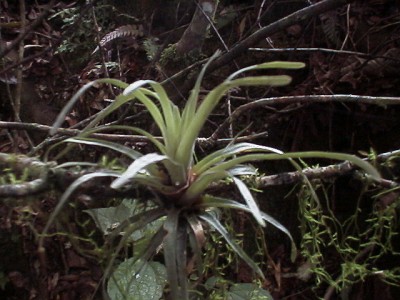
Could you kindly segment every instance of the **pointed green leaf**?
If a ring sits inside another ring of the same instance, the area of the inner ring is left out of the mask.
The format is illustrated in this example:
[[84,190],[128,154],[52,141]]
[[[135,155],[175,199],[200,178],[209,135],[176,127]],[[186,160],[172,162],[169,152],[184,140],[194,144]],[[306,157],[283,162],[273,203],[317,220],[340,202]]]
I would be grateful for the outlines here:
[[65,142],[82,144],[89,145],[100,146],[106,148],[111,149],[120,153],[124,154],[134,160],[144,155],[141,153],[123,145],[116,143],[108,141],[91,138],[79,137],[75,138],[70,138],[65,140]]
[[[247,212],[251,212],[247,206],[240,203],[234,200],[217,197],[209,195],[205,195],[199,205],[205,207],[215,207],[228,208],[242,210]],[[291,242],[291,258],[293,262],[297,254],[297,250],[293,238],[288,230],[279,222],[271,216],[265,212],[261,212],[261,215],[264,220],[283,232],[288,236]]]
[[261,215],[261,212],[255,200],[246,185],[239,179],[235,177],[231,177],[238,188],[243,198],[246,202],[251,213],[260,225],[264,227],[265,223]]
[[135,160],[121,176],[112,182],[111,187],[115,189],[117,189],[121,187],[130,181],[133,180],[136,175],[150,165],[154,164],[160,161],[167,159],[168,157],[164,155],[162,155],[155,153],[152,153],[145,155]]
[[165,222],[164,223],[164,228],[167,233],[165,237],[163,246],[165,263],[167,270],[167,276],[169,285],[171,292],[171,299],[177,299],[188,300],[188,293],[185,281],[187,281],[186,274],[182,274],[182,271],[180,267],[180,261],[185,258],[181,256],[186,254],[181,252],[181,248],[179,245],[183,244],[179,240],[180,236],[178,233],[179,211],[175,210],[171,210],[168,214]]
[[[75,180],[66,190],[61,197],[58,202],[56,206],[50,216],[44,228],[42,233],[44,237],[46,235],[50,227],[53,223],[63,208],[71,194],[81,185],[86,182],[92,179],[102,177],[118,177],[118,174],[114,172],[109,171],[107,172],[96,172],[84,175]],[[43,240],[41,240],[42,244]]]
[[200,218],[206,222],[221,234],[229,245],[235,251],[237,255],[243,259],[260,277],[264,279],[265,278],[263,273],[256,263],[247,255],[244,251],[234,240],[229,234],[216,217],[212,214],[208,212],[206,212],[198,216]]
[[98,79],[93,81],[86,84],[78,90],[78,91],[68,102],[63,108],[53,125],[52,129],[51,129],[49,134],[52,135],[56,133],[57,129],[61,126],[65,119],[66,115],[70,112],[72,108],[82,95],[91,87],[99,83],[108,83],[118,87],[123,88],[127,87],[129,85],[122,81],[115,79],[105,78],[107,79]]
[[198,175],[202,173],[212,166],[223,161],[228,157],[242,154],[246,153],[259,152],[269,152],[281,154],[283,152],[277,149],[271,147],[263,146],[251,143],[240,143],[234,144],[228,146],[224,148],[213,152],[205,157],[200,161],[193,167],[193,172]]
[[228,77],[226,81],[230,81],[235,77],[244,72],[260,69],[270,69],[274,68],[285,69],[299,69],[305,67],[305,64],[301,62],[295,62],[279,61],[276,61],[272,62],[268,62],[250,66],[237,71],[233,73]]
[[193,253],[196,264],[197,273],[198,273],[200,277],[203,273],[204,267],[202,258],[203,254],[201,249],[206,240],[203,227],[200,220],[196,216],[190,215],[186,218],[190,227],[189,236],[189,241],[191,249]]
[[277,86],[281,86],[288,85],[291,81],[292,80],[290,76],[284,75],[277,75],[273,76],[262,76],[246,77],[233,80],[229,82],[230,85],[235,86],[251,86],[262,85]]
[[206,70],[210,63],[214,60],[219,56],[221,52],[218,49],[210,58],[204,66],[198,76],[194,87],[192,90],[188,100],[183,111],[182,116],[183,121],[182,128],[184,131],[188,126],[191,121],[192,122],[193,117],[194,117],[198,102],[199,95],[201,83],[205,74]]
[[193,200],[195,200],[204,193],[211,183],[216,182],[229,176],[228,172],[224,171],[213,171],[209,172],[207,171],[198,177],[191,183],[189,187],[184,193],[181,198],[182,203],[187,205],[192,204]]
[[229,169],[229,174],[232,176],[251,175],[256,175],[257,173],[257,169],[254,167],[250,165],[239,165]]

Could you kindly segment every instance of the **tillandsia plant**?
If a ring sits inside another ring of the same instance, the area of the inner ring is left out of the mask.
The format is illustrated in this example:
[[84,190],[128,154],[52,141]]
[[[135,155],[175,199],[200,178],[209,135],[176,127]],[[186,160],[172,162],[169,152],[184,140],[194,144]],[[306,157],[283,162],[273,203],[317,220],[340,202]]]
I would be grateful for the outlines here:
[[[187,254],[189,248],[196,261],[196,270],[202,276],[202,247],[204,243],[206,228],[211,228],[221,234],[234,251],[263,279],[263,271],[257,265],[232,238],[218,217],[218,209],[223,208],[241,210],[252,214],[259,224],[263,226],[269,223],[286,233],[292,244],[292,259],[296,254],[294,242],[286,228],[268,214],[261,212],[247,185],[241,180],[241,176],[255,174],[255,168],[247,164],[254,161],[288,159],[299,169],[293,158],[317,157],[344,160],[349,160],[363,169],[374,177],[379,177],[377,171],[369,164],[354,156],[345,154],[318,152],[285,153],[270,147],[249,143],[230,144],[224,148],[214,152],[197,161],[195,157],[195,146],[201,130],[210,114],[228,90],[240,86],[254,86],[258,85],[281,86],[290,84],[291,78],[285,75],[267,76],[237,77],[246,71],[272,68],[289,69],[296,69],[304,67],[304,63],[294,62],[277,62],[263,63],[242,69],[234,73],[206,95],[199,104],[200,85],[208,64],[218,56],[216,52],[202,69],[186,104],[182,111],[171,101],[163,87],[157,82],[150,80],[142,80],[130,84],[114,79],[101,79],[87,84],[73,97],[60,115],[54,127],[54,132],[77,100],[88,88],[98,83],[107,83],[122,89],[122,93],[87,126],[80,136],[68,139],[64,142],[100,146],[115,150],[129,157],[133,162],[122,172],[111,170],[91,173],[83,176],[75,181],[64,193],[49,220],[44,232],[46,232],[73,191],[83,183],[94,178],[107,176],[117,178],[110,184],[113,189],[122,189],[135,185],[150,189],[154,195],[154,199],[139,199],[135,201],[152,202],[151,206],[131,216],[117,227],[107,238],[111,240],[123,232],[123,238],[115,252],[121,248],[122,242],[127,240],[131,234],[155,222],[160,224],[135,257],[136,261],[147,261],[162,246],[171,299],[188,299],[190,290],[187,269]],[[97,126],[103,119],[118,108],[131,101],[139,101],[145,106],[161,133],[162,140],[157,139],[147,131],[131,126]],[[89,137],[91,133],[105,129],[125,130],[146,136],[158,149],[157,153],[144,154],[125,146],[113,142],[97,140]],[[244,202],[208,193],[210,185],[228,178],[235,184]]]

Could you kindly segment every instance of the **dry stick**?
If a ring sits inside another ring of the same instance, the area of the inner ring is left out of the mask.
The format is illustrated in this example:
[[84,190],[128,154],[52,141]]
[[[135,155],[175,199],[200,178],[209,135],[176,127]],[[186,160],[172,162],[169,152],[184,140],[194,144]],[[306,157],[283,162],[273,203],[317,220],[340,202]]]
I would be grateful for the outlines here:
[[[146,142],[150,140],[147,137],[138,135],[124,135],[112,134],[94,133],[88,136],[91,136],[89,137],[102,139],[110,141],[116,141],[137,142]],[[0,128],[14,129],[21,130],[27,130],[42,131],[49,132],[52,127],[53,126],[49,126],[35,123],[8,122],[0,121]],[[76,136],[82,133],[81,130],[75,129],[68,129],[60,128],[56,130],[56,134],[61,134],[67,136]],[[162,138],[156,138],[157,140]]]
[[[262,28],[240,42],[226,53],[211,63],[208,68],[208,72],[212,72],[221,67],[228,64],[237,57],[245,52],[263,39],[271,35],[288,27],[296,24],[309,18],[342,6],[345,4],[353,2],[355,0],[325,0],[295,12],[281,19]],[[190,90],[192,87],[195,79],[194,77],[187,80],[182,88],[183,92]]]
[[[22,66],[20,66],[17,71],[17,87],[13,105],[12,105],[14,109],[14,118],[17,122],[21,121],[20,116],[21,105],[22,83]],[[25,0],[20,0],[19,3],[20,9],[21,27],[21,31],[24,31],[26,24],[25,12],[26,8],[25,7]],[[18,57],[18,63],[19,61],[20,63],[24,56],[24,41],[23,39],[19,42]]]
[[[52,144],[54,144],[65,139],[65,136],[59,135],[53,135],[55,136],[48,137],[43,141],[32,149],[28,154],[28,156],[34,156],[39,151]],[[87,125],[87,124],[98,116],[101,112],[101,111],[94,114],[83,120],[82,120],[67,129],[77,129]],[[130,120],[135,118],[145,113],[147,113],[146,111],[142,111],[137,114],[136,115],[125,118],[124,120]],[[118,124],[120,120],[117,120],[104,125],[111,125]],[[49,133],[48,128],[39,129],[42,131],[46,131],[46,133]],[[41,126],[39,125],[41,124],[33,124],[33,123],[30,125],[35,125],[33,128],[37,127],[37,125]],[[35,130],[37,129],[32,129]]]
[[357,95],[337,94],[335,95],[313,95],[291,96],[264,98],[242,105],[235,110],[230,117],[225,120],[214,132],[209,139],[210,143],[217,139],[228,126],[244,112],[261,106],[282,104],[286,105],[296,103],[309,103],[316,102],[314,103],[327,102],[348,102],[369,104],[382,106],[391,105],[400,105],[400,97],[383,97],[365,96]]
[[[89,135],[89,137],[103,140],[119,142],[129,142],[133,143],[144,142],[151,142],[147,137],[139,135],[109,134],[101,133],[94,133]],[[0,121],[0,128],[19,130],[24,130],[37,131],[48,132],[53,127],[50,126],[34,123],[10,122]],[[207,138],[197,138],[197,145],[203,148],[210,148],[216,145],[225,145],[231,143],[233,139],[229,138],[225,139],[219,139],[215,141],[211,144]],[[52,143],[61,141],[61,140],[65,139],[65,136],[77,136],[82,133],[81,130],[75,129],[71,129],[59,128],[56,133],[59,134],[64,135],[64,137],[57,137]],[[235,142],[243,142],[253,140],[258,138],[267,136],[267,132],[263,132],[255,134],[234,138]],[[164,139],[161,137],[153,137],[161,142]]]

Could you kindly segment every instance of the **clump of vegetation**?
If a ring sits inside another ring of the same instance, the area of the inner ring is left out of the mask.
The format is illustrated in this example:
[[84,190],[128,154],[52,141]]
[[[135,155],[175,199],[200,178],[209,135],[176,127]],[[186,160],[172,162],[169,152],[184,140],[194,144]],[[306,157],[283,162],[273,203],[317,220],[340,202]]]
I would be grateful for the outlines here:
[[[325,294],[330,297],[334,291],[338,291],[345,295],[349,295],[352,287],[355,283],[364,281],[369,277],[378,275],[383,280],[391,285],[397,284],[400,279],[400,272],[399,268],[386,269],[378,266],[386,254],[390,254],[394,258],[400,256],[395,246],[399,227],[396,211],[400,203],[400,198],[395,194],[390,195],[394,191],[385,191],[374,196],[375,200],[389,196],[392,200],[384,206],[377,205],[367,210],[362,208],[361,201],[366,192],[365,187],[359,197],[354,212],[349,211],[348,216],[340,218],[333,212],[327,196],[328,187],[320,182],[314,182],[312,193],[308,187],[304,187],[299,191],[300,207],[299,212],[302,238],[301,245],[301,252],[308,266],[302,273],[308,272],[309,276],[314,273],[315,284],[312,288],[317,289],[324,284],[330,285]],[[336,267],[341,271],[335,278],[327,267],[332,263],[326,253],[330,253],[341,258],[336,264],[341,264]],[[323,196],[318,198],[317,193]]]
[[[188,253],[192,254],[195,266],[190,273],[197,272],[197,278],[201,278],[203,271],[202,251],[208,231],[213,230],[219,233],[238,256],[242,258],[261,279],[265,276],[260,267],[243,250],[235,241],[224,226],[219,216],[219,209],[235,209],[250,213],[262,227],[269,223],[285,232],[292,242],[292,260],[296,255],[296,248],[288,230],[267,213],[261,212],[247,185],[242,181],[241,176],[255,175],[256,169],[247,163],[263,160],[289,159],[296,169],[301,169],[293,158],[319,157],[351,161],[367,171],[373,177],[378,178],[379,174],[372,166],[355,156],[336,153],[314,152],[285,153],[276,149],[251,143],[230,144],[224,148],[211,153],[200,159],[195,157],[195,146],[201,130],[210,114],[222,97],[229,89],[240,86],[268,85],[273,86],[287,85],[291,79],[285,75],[269,76],[237,77],[246,71],[275,68],[286,69],[296,69],[304,67],[304,63],[288,62],[277,62],[265,63],[245,68],[234,73],[214,89],[199,103],[200,85],[208,64],[218,56],[217,52],[205,66],[201,72],[183,110],[174,105],[160,84],[150,80],[142,80],[129,84],[113,79],[100,79],[86,85],[73,97],[60,116],[54,130],[60,125],[65,115],[84,92],[96,83],[107,83],[122,89],[122,93],[89,124],[78,137],[67,139],[66,143],[99,146],[114,150],[128,157],[133,161],[123,172],[113,169],[108,169],[85,175],[76,180],[64,193],[51,216],[44,230],[44,236],[72,193],[85,182],[99,177],[112,177],[117,178],[110,184],[113,189],[125,189],[134,186],[147,188],[153,193],[154,197],[125,202],[125,219],[113,225],[114,229],[107,233],[107,244],[113,245],[116,238],[122,235],[106,272],[106,276],[112,275],[107,288],[116,300],[133,294],[132,287],[147,283],[137,281],[144,276],[153,278],[153,288],[157,287],[157,295],[161,295],[165,284],[165,274],[168,284],[168,294],[173,299],[189,299],[189,291],[193,289],[188,278]],[[123,105],[132,101],[139,101],[145,106],[161,133],[161,140],[140,128],[130,126],[110,125],[97,126],[104,118]],[[105,129],[117,129],[140,134],[148,138],[157,149],[157,153],[144,154],[125,146],[87,137],[91,134]],[[226,179],[230,180],[236,187],[244,202],[209,193],[210,186]],[[113,272],[115,259],[128,240],[134,240],[134,256]],[[165,272],[163,266],[150,260],[161,248],[164,256]],[[98,218],[100,213],[91,211],[91,215]],[[62,153],[66,153],[71,147],[67,147]],[[107,231],[112,227],[102,226]],[[131,276],[126,278],[129,269]]]

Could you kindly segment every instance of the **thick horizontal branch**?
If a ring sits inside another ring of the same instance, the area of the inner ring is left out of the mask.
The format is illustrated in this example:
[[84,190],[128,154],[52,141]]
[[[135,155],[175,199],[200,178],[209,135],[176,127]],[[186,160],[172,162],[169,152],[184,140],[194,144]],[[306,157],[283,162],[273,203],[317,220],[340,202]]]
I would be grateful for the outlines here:
[[35,158],[28,157],[23,155],[0,153],[0,174],[4,176],[4,170],[10,169],[15,173],[17,172],[22,174],[26,168],[29,170],[29,177],[34,179],[27,182],[16,184],[6,184],[0,185],[0,196],[10,196],[15,197],[22,196],[26,196],[46,191],[50,188],[50,183],[47,177],[50,168],[56,166],[55,162],[45,163]]
[[[350,173],[354,171],[355,166],[348,162],[343,162],[343,163],[321,167],[303,170],[302,172],[297,171],[293,172],[289,172],[260,177],[256,180],[258,189],[264,189],[271,186],[294,184],[297,183],[302,182],[305,176],[309,180],[319,179],[323,180],[327,180],[332,178],[336,178]],[[396,182],[389,180],[381,179],[375,183],[379,185],[386,188],[391,188],[400,187],[400,184]]]
[[[0,185],[0,197],[15,197],[28,196],[50,190],[51,187],[57,187],[61,190],[65,189],[74,181],[82,176],[100,170],[89,170],[77,172],[61,168],[54,168],[56,163],[44,163],[32,158],[10,154],[0,153],[0,166],[3,170],[7,166],[16,169],[20,172],[24,168],[34,169],[32,173],[41,177],[35,178],[28,182],[14,185],[10,184]],[[306,176],[309,180],[318,179],[325,180],[338,177],[349,173],[355,171],[356,167],[347,161],[337,164],[323,167],[306,169],[302,171],[283,173],[260,177],[256,179],[258,189],[264,189],[271,186],[292,184],[302,182]],[[132,191],[128,188],[122,192],[112,189],[107,181],[101,182],[94,180],[83,185],[76,193],[85,193],[91,196],[111,197],[126,196],[132,195]],[[376,156],[376,162],[383,162],[392,157],[396,156],[400,156],[400,150],[384,153]],[[385,188],[391,188],[400,187],[399,183],[388,180],[382,179],[375,183]],[[213,190],[222,188],[219,183],[215,183],[212,187]],[[136,187],[131,188],[136,191]]]
[[19,197],[28,196],[36,194],[43,192],[48,191],[50,187],[48,180],[43,179],[39,178],[41,179],[35,179],[31,181],[22,183],[20,184],[10,184],[0,185],[0,196],[5,197]]

